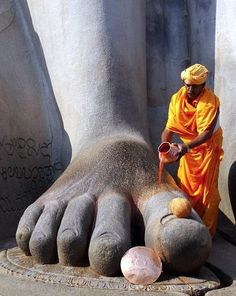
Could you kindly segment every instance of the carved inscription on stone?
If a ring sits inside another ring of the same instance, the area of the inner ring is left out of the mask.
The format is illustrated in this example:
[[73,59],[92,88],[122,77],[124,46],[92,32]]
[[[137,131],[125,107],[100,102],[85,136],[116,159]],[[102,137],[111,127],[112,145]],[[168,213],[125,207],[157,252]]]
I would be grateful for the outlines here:
[[8,213],[23,210],[48,188],[52,183],[63,171],[63,166],[61,162],[53,156],[53,137],[46,141],[41,142],[31,137],[27,138],[21,137],[8,137],[7,135],[0,137],[0,184],[1,188],[0,193],[0,213]]
[[3,136],[0,140],[0,159],[4,158],[4,156],[16,156],[20,158],[21,159],[26,159],[31,157],[40,156],[50,159],[52,155],[52,138],[50,141],[41,143],[31,138],[29,138],[25,139],[21,137],[15,138],[10,138],[6,136]]

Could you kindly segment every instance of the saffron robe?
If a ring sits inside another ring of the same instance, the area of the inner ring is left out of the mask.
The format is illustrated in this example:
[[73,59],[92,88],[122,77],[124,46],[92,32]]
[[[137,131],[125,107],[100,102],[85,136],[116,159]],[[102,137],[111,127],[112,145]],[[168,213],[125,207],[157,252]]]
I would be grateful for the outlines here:
[[[196,210],[208,228],[212,236],[214,236],[216,229],[218,210],[220,199],[218,188],[218,181],[219,165],[223,156],[222,141],[222,130],[217,123],[213,135],[206,142],[192,149],[181,158],[178,171],[179,185],[182,190],[187,193],[194,209]],[[187,95],[186,88],[183,86],[177,93],[172,96],[169,108],[168,119],[166,128],[179,135],[179,136],[184,143],[189,143],[208,128],[209,128],[217,113],[220,105],[218,97],[208,88],[204,88],[201,93],[191,106],[187,101]]]

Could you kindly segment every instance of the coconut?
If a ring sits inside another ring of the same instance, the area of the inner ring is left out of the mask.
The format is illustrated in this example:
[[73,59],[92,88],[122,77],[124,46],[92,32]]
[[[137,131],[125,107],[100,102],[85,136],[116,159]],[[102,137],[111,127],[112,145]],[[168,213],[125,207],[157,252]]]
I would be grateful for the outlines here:
[[172,199],[169,204],[170,211],[176,216],[180,218],[184,218],[190,216],[192,209],[191,203],[185,198],[178,197],[173,199]]

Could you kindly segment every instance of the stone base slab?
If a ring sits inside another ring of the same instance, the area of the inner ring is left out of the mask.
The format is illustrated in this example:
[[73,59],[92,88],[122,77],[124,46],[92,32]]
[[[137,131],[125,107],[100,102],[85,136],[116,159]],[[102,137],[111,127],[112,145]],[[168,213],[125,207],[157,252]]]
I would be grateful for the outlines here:
[[128,282],[123,276],[109,277],[101,276],[97,274],[89,267],[74,267],[62,266],[59,264],[49,264],[41,265],[34,262],[31,256],[25,256],[21,250],[17,247],[0,252],[0,274],[12,275],[12,281],[14,281],[14,277],[18,277],[35,281],[60,285],[71,287],[109,290],[120,291],[141,291],[147,293],[147,295],[152,292],[171,292],[182,293],[190,295],[202,295],[208,291],[221,287],[218,279],[210,270],[203,266],[197,274],[189,276],[173,275],[163,273],[157,281],[151,285],[144,286],[140,285],[134,285]]

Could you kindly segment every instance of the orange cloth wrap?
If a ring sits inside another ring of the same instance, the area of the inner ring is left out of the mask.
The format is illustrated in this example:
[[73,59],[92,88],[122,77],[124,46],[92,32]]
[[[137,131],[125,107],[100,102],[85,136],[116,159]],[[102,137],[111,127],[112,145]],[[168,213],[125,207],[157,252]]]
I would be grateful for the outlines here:
[[[212,236],[215,234],[220,197],[218,189],[218,175],[220,162],[223,156],[222,141],[222,129],[219,127],[213,134],[211,138],[204,143],[192,149],[181,158],[178,173],[178,177],[180,181],[180,188],[187,193],[193,206],[200,216],[208,228]],[[166,128],[178,134],[184,143],[190,142],[209,127],[215,117],[220,104],[217,96],[210,90],[205,88],[197,99],[196,108],[189,104],[186,99],[186,88],[182,87],[179,92],[172,96],[170,104],[167,124]]]

